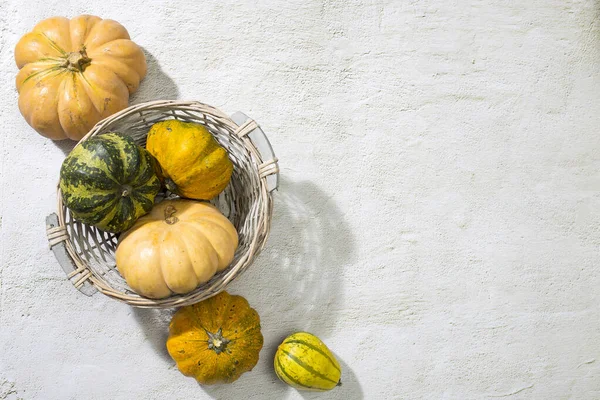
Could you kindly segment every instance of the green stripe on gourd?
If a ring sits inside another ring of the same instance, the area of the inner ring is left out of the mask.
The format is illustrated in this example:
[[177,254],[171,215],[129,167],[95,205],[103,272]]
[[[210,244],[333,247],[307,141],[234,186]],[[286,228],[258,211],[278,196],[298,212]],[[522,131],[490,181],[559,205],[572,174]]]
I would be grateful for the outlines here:
[[282,365],[279,359],[275,359],[275,367],[278,377],[291,386],[295,387],[302,390],[322,391],[322,389],[317,388],[303,384],[298,380],[288,373]]
[[310,349],[317,352],[327,359],[336,370],[340,371],[340,369],[339,364],[333,359],[324,351],[322,349],[307,342],[302,340],[287,340],[283,343],[288,344],[296,344],[300,345],[305,346]]
[[160,182],[154,169],[155,162],[147,151],[138,145],[129,137],[113,133],[109,133],[86,140],[75,148],[67,157],[63,163],[60,175],[60,186],[64,203],[71,211],[74,217],[84,223],[92,225],[109,232],[119,232],[129,229],[137,219],[151,210],[154,204],[154,199],[160,188]]
[[304,362],[304,361],[290,352],[282,349],[283,354],[284,354],[307,372],[315,377],[320,379],[326,381],[336,384],[339,382],[333,379],[318,371],[306,362],[310,363],[311,361]]

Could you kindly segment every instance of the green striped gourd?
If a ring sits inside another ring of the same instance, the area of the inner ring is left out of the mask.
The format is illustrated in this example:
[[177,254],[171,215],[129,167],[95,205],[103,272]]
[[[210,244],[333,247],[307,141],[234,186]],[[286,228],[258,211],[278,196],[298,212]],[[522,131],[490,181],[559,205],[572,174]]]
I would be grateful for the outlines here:
[[94,137],[81,143],[67,156],[62,165],[60,173],[60,187],[65,205],[70,209],[74,217],[82,222],[109,232],[119,232],[129,229],[137,219],[151,210],[154,204],[154,199],[161,187],[160,181],[155,172],[155,161],[148,151],[137,145],[132,138],[114,133],[109,133]]
[[337,360],[325,344],[318,338],[310,333],[298,332],[287,337],[279,346],[275,356],[274,365],[276,374],[282,381],[299,390],[316,391],[323,391],[330,390],[337,386],[341,385],[341,369]]

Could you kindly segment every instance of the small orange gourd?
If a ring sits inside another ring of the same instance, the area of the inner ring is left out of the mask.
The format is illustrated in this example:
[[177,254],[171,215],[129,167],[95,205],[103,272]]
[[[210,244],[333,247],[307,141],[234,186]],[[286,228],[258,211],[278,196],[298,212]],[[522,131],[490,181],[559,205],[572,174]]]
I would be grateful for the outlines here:
[[184,375],[194,377],[200,384],[207,385],[234,382],[244,373],[251,370],[257,364],[263,343],[259,315],[243,297],[222,292],[213,297],[196,304],[180,308],[172,318],[169,328],[169,335],[166,345],[169,353],[176,363],[178,368]]

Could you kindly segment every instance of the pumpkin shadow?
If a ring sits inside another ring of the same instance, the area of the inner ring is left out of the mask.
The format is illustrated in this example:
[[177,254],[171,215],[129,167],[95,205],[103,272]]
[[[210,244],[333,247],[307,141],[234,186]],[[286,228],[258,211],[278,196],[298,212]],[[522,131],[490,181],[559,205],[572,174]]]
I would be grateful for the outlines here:
[[63,140],[57,141],[52,141],[53,144],[62,151],[65,156],[69,154],[76,145],[79,142],[72,140],[67,139]]
[[137,323],[142,327],[146,338],[156,353],[162,358],[170,363],[174,363],[169,354],[166,347],[166,343],[169,333],[169,323],[176,309],[149,309],[132,307],[132,313]]
[[142,81],[137,91],[130,96],[130,105],[156,100],[173,100],[178,98],[179,94],[178,88],[174,81],[162,70],[158,61],[149,51],[142,47],[142,49],[146,57],[147,67],[147,75]]
[[[244,296],[260,315],[264,344],[258,364],[252,371],[242,375],[238,381],[228,385],[202,386],[203,390],[213,398],[285,398],[295,390],[278,380],[273,368],[273,359],[278,346],[288,335],[298,331],[308,331],[318,336],[334,349],[336,345],[327,338],[334,333],[343,306],[342,273],[345,266],[353,261],[355,254],[355,240],[342,212],[331,198],[332,196],[310,181],[292,181],[282,175],[279,191],[274,193],[274,212],[270,237],[262,253],[248,270],[228,287],[229,292]],[[342,363],[343,373],[343,386],[334,390],[347,390],[349,399],[362,399],[362,391],[349,367]]]

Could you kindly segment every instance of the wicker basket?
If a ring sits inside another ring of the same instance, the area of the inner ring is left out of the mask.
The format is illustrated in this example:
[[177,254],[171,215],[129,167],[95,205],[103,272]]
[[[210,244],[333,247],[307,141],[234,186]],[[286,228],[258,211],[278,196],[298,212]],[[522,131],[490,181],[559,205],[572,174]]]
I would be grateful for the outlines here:
[[[108,132],[117,132],[129,135],[139,144],[144,146],[149,128],[158,121],[175,118],[184,121],[192,121],[204,125],[227,151],[234,167],[230,184],[213,202],[233,223],[239,233],[239,245],[234,258],[229,267],[190,293],[157,300],[141,297],[131,290],[116,269],[114,253],[119,235],[105,232],[74,220],[69,210],[64,206],[59,188],[58,195],[58,212],[47,217],[47,233],[50,246],[59,262],[74,286],[86,295],[91,295],[98,291],[108,296],[138,307],[155,308],[167,308],[193,304],[216,294],[221,291],[247,268],[263,248],[269,233],[273,207],[271,193],[278,185],[278,164],[267,138],[258,125],[242,113],[236,113],[230,117],[213,107],[197,102],[167,101],[154,101],[129,107],[99,122],[81,141]],[[162,197],[171,197],[170,193],[164,193]]]

